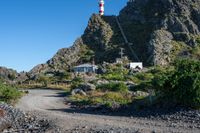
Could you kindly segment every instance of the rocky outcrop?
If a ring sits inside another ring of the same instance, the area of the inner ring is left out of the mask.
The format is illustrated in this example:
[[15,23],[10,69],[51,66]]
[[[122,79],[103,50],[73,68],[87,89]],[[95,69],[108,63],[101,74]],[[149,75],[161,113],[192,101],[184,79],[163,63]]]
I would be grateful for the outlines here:
[[124,48],[123,39],[121,36],[120,31],[117,25],[115,17],[117,16],[101,16],[94,14],[93,14],[88,23],[88,25],[83,35],[82,34],[83,43],[93,51],[94,51],[94,58],[96,63],[102,63],[103,61],[110,62],[114,62],[117,57],[120,57],[119,52],[120,52],[120,48]]
[[154,64],[156,65],[160,64],[158,65],[167,65],[170,61],[170,56],[171,52],[173,45],[172,47],[171,41],[173,38],[172,34],[170,32],[163,30],[158,30],[156,31],[152,34],[152,35],[151,39],[149,43],[149,54],[150,56],[148,60],[150,62],[154,65]]
[[2,81],[9,83],[13,84],[12,83],[22,82],[28,79],[27,74],[26,72],[22,72],[18,73],[16,70],[5,68],[7,67],[0,67],[0,81],[2,78]]
[[11,82],[17,79],[18,74],[17,71],[13,70],[14,69],[9,69],[5,67],[0,67],[0,78],[4,80],[4,81]]
[[33,77],[34,75],[38,75],[42,73],[52,72],[65,70],[65,71],[70,69],[73,64],[76,64],[79,60],[81,56],[83,48],[83,43],[81,38],[80,38],[78,39],[77,39],[73,45],[74,46],[72,46],[68,48],[63,48],[58,51],[54,56],[53,58],[52,58],[44,64],[40,64],[34,67],[29,73],[30,77]]
[[[190,1],[192,0],[142,0],[144,1],[137,0],[133,0],[135,1],[128,2],[127,6],[121,11],[119,16],[121,23],[125,30],[128,38],[130,42],[135,43],[133,48],[140,57],[143,62],[147,64],[164,65],[168,64],[172,59],[170,59],[170,54],[172,54],[170,51],[170,40],[181,41],[190,46],[193,47],[197,46],[196,39],[195,41],[194,36],[199,36],[200,34],[199,30],[200,30],[199,16],[200,8],[200,1],[196,0]],[[148,59],[150,55],[153,59]]]
[[[181,55],[181,54],[175,51],[176,55],[172,55],[175,48],[172,42],[180,42],[192,48],[197,47],[198,43],[196,39],[200,34],[200,0],[138,0],[134,0],[127,3],[127,6],[121,10],[119,16],[101,16],[93,14],[89,21],[84,34],[76,41],[72,47],[59,50],[54,57],[44,64],[38,66],[31,70],[31,73],[39,73],[58,70],[69,70],[74,64],[90,62],[94,59],[97,64],[100,64],[105,61],[108,62],[114,62],[116,58],[120,57],[120,48],[124,48],[124,53],[131,61],[137,61],[133,55],[133,51],[145,65],[166,65],[173,60],[174,57]],[[130,44],[126,44],[116,21],[116,17],[117,17],[127,39]],[[180,48],[179,52],[183,52]]]
[[67,70],[68,69],[80,59],[81,51],[82,53],[83,47],[82,49],[83,42],[81,38],[80,38],[75,41],[74,45],[69,48],[64,48],[59,50],[54,57],[47,62],[47,63],[49,67],[54,69],[56,70],[63,69]]
[[94,14],[90,19],[88,23],[88,25],[84,33],[83,37],[84,43],[85,43],[92,49],[96,51],[100,50],[103,51],[107,48],[111,39],[113,35],[113,31],[111,25],[105,21],[104,20],[101,16],[97,15]]

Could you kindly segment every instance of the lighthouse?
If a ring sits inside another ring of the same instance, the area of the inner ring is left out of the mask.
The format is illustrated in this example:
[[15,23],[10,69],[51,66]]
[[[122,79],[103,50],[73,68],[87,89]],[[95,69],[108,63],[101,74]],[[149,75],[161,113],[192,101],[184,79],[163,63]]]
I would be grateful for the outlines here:
[[99,13],[102,17],[104,14],[104,0],[99,0]]

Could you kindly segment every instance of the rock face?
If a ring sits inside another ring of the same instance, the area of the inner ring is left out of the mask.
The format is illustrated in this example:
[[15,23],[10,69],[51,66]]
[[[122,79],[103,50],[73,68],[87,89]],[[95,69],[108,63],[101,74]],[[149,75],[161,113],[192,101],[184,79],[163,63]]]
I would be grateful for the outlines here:
[[171,51],[173,46],[171,45],[171,41],[173,38],[172,34],[170,32],[163,30],[158,30],[156,31],[152,34],[151,39],[149,43],[149,53],[151,56],[149,57],[149,61],[153,64],[168,65],[166,64],[170,62],[170,57]]
[[60,69],[65,69],[70,68],[70,66],[78,61],[80,57],[79,55],[81,54],[81,50],[82,50],[81,48],[83,44],[82,39],[80,38],[78,39],[77,39],[72,47],[68,48],[64,48],[59,50],[54,57],[47,62],[47,63],[51,68],[59,70]]
[[27,79],[28,79],[27,74],[26,72],[22,72],[18,73],[16,70],[5,68],[7,67],[0,67],[0,80],[2,79],[4,81],[10,83],[14,83],[24,81]]
[[78,62],[81,56],[82,52],[81,50],[85,49],[83,47],[83,43],[81,38],[77,39],[73,45],[74,46],[68,47],[70,48],[65,48],[61,49],[55,54],[53,58],[52,58],[44,64],[40,64],[34,67],[29,73],[29,75],[34,76],[32,75],[37,75],[41,73],[51,72],[59,70],[66,70],[70,69],[70,67],[74,64]]
[[17,78],[17,71],[3,67],[0,67],[0,77],[3,79],[12,81],[13,80]]
[[195,38],[195,36],[200,36],[199,32],[200,28],[199,22],[200,2],[199,0],[146,0],[141,1],[139,0],[135,0],[128,3],[126,7],[121,11],[119,16],[122,24],[127,34],[129,41],[134,43],[135,47],[136,54],[142,53],[144,54],[140,54],[140,59],[147,64],[164,65],[169,63],[170,59],[171,49],[172,45],[170,40],[181,41],[188,45],[192,47],[197,45]]
[[[200,45],[200,29],[200,0],[134,0],[127,3],[127,6],[121,10],[119,16],[106,16],[92,15],[88,23],[88,25],[84,33],[80,38],[76,40],[73,46],[69,48],[65,48],[58,51],[55,56],[46,63],[38,66],[33,69],[30,73],[38,73],[57,70],[67,70],[74,65],[81,63],[91,62],[94,58],[96,63],[109,62],[114,62],[116,58],[120,57],[120,48],[124,48],[124,53],[130,60],[135,61],[136,60],[132,53],[135,52],[141,62],[142,61],[146,65],[167,65],[177,56],[182,55],[181,52],[186,52],[188,49],[175,49],[181,46],[173,45],[180,43],[191,49]],[[127,39],[131,45],[127,45],[125,42],[117,22],[115,17],[117,17]],[[196,56],[200,58],[200,55]]]

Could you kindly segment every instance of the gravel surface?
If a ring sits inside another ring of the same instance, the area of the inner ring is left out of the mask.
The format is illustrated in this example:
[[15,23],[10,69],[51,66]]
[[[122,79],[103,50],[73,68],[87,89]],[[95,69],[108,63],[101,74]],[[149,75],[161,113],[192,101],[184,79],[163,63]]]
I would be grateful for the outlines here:
[[0,105],[0,109],[5,111],[4,116],[0,117],[0,123],[1,129],[3,133],[23,133],[25,132],[30,133],[28,132],[35,133],[42,133],[46,131],[50,128],[50,123],[48,120],[44,119],[38,119],[38,118],[34,116],[19,110],[20,109],[15,109],[15,108],[9,105],[2,103]]
[[34,90],[30,90],[30,93],[26,96],[22,98],[16,107],[24,111],[27,111],[33,114],[42,119],[48,119],[54,123],[55,123],[55,128],[60,128],[55,132],[68,133],[134,133],[139,132],[143,133],[158,132],[167,132],[186,133],[190,132],[195,133],[200,133],[200,115],[199,111],[192,110],[188,110],[181,108],[176,108],[172,110],[167,110],[151,109],[143,111],[132,111],[130,114],[130,110],[124,109],[123,113],[119,114],[115,113],[100,113],[94,109],[90,110],[84,109],[75,109],[70,106],[65,104],[65,97],[63,91],[53,90],[47,90],[38,89]]

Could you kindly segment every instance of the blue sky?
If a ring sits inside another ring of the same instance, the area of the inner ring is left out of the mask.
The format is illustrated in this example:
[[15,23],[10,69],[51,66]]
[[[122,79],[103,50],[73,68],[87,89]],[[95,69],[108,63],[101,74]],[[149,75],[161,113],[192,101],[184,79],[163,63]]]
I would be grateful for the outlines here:
[[[49,59],[56,53],[58,49],[71,46],[77,37],[78,37],[83,33],[89,19],[92,13],[98,13],[98,0],[0,0],[0,44],[1,48],[0,53],[0,66],[4,66],[15,69],[18,71],[23,71],[21,70],[29,71],[33,67],[38,64],[46,62]],[[118,14],[120,10],[126,5],[127,0],[105,0],[105,15],[113,15]]]

